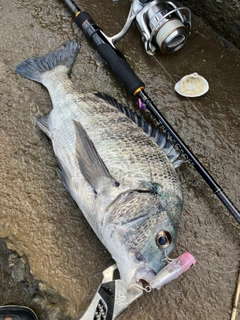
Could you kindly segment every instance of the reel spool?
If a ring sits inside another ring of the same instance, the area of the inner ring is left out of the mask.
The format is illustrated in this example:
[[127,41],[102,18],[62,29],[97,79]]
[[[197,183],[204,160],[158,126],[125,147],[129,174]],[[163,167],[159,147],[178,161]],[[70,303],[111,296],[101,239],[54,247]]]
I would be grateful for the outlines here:
[[[126,23],[121,31],[116,35],[109,39],[114,43],[120,40],[125,35],[134,19],[136,19],[137,26],[141,34],[145,49],[148,54],[153,55],[158,48],[164,54],[169,54],[177,51],[186,43],[191,27],[191,11],[186,7],[177,7],[172,1],[154,0],[133,0]],[[187,17],[183,12],[188,12]]]

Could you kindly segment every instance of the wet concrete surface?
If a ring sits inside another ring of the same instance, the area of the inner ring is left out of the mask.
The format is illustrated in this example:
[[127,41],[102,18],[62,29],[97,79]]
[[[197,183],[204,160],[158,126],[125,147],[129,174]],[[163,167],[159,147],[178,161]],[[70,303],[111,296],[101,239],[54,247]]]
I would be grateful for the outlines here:
[[240,22],[240,5],[238,0],[224,0],[226,1],[219,0],[206,0],[202,1],[194,0],[182,0],[182,3],[188,7],[197,15],[202,18],[217,32],[222,36],[230,41],[239,49],[240,47],[240,28],[239,30]]
[[[59,180],[56,171],[57,164],[49,140],[35,127],[35,117],[39,114],[48,114],[52,108],[48,92],[40,85],[22,78],[14,73],[15,66],[21,61],[29,57],[45,54],[71,38],[78,38],[82,45],[71,74],[72,81],[80,92],[103,91],[115,97],[122,103],[133,109],[137,109],[136,100],[129,96],[123,86],[109,70],[75,25],[68,11],[60,1],[46,1],[14,0],[0,4],[1,22],[0,94],[1,98],[1,109],[0,128],[1,132],[0,157],[0,304],[22,304],[33,308],[40,320],[79,319],[89,304],[102,278],[101,272],[114,262],[106,250],[96,237],[74,202],[70,197]],[[145,53],[137,28],[133,26],[117,47],[123,51],[128,61],[141,79],[146,82],[146,90],[165,117],[218,182],[236,206],[240,208],[239,193],[239,149],[240,53],[236,48],[214,33],[194,15],[192,34],[185,46],[178,52],[172,55],[164,56],[158,53],[152,58]],[[178,244],[174,252],[175,257],[186,251],[192,252],[198,263],[181,277],[165,286],[162,290],[145,294],[128,308],[119,319],[142,320],[175,319],[179,320],[190,319],[226,320],[230,318],[239,265],[240,244],[239,239],[239,226],[197,173],[188,163],[179,169],[185,200],[179,232]],[[97,2],[84,0],[78,5],[90,13],[108,36],[117,33],[124,24],[131,2],[126,0],[115,2],[102,0]],[[209,81],[210,89],[206,95],[190,100],[175,93],[174,84],[183,76],[196,71]]]

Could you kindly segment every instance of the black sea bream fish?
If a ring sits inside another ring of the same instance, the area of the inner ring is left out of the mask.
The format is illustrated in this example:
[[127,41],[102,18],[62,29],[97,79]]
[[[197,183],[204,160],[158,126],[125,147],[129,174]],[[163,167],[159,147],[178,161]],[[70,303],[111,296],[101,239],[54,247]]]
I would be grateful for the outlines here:
[[[166,264],[166,256],[170,255],[176,244],[178,226],[183,204],[182,189],[175,168],[179,163],[178,156],[173,147],[159,131],[133,112],[122,106],[114,99],[103,94],[81,94],[76,91],[68,75],[79,50],[80,45],[73,39],[67,42],[57,50],[39,58],[31,58],[19,64],[16,69],[17,74],[41,83],[47,88],[52,99],[53,109],[48,117],[37,117],[37,124],[51,139],[54,151],[60,165],[59,175],[64,185],[75,201],[98,237],[111,254],[117,265],[121,278],[125,283],[127,287],[142,279],[150,282]],[[168,149],[168,157],[158,145]]]

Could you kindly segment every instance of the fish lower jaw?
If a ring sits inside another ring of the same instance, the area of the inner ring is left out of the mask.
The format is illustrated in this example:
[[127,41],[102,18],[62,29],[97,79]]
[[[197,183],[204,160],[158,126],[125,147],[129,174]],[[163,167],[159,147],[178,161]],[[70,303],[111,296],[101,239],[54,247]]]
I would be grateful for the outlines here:
[[124,282],[126,286],[126,288],[130,288],[136,286],[142,286],[142,281],[149,283],[156,277],[156,274],[147,263],[147,262],[143,261],[141,262],[135,262],[135,265],[133,265],[129,268],[126,267],[122,268],[117,264],[120,274],[121,278]]
[[144,282],[142,281],[149,283],[155,278],[156,274],[149,265],[145,262],[143,262],[143,264],[136,270],[135,279],[132,280],[134,280],[130,286],[136,284]]
[[[147,287],[143,288],[142,286],[142,289],[149,292],[153,289],[157,289],[159,290],[166,284],[177,278],[187,271],[192,265],[196,264],[196,260],[195,259],[189,252],[185,252],[178,257],[174,259],[169,260],[167,264],[156,274],[157,273],[148,273],[146,278],[146,272],[143,276],[139,275],[142,279],[148,282],[148,283]],[[135,286],[139,287],[138,283],[131,286]]]

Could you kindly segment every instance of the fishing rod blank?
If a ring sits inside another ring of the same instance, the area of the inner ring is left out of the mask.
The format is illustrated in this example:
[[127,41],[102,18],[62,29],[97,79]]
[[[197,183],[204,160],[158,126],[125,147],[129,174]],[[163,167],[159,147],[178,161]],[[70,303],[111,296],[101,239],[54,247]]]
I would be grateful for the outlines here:
[[128,91],[133,95],[138,88],[144,88],[144,84],[137,76],[133,70],[128,63],[127,63],[123,54],[113,46],[113,44],[109,42],[107,38],[102,31],[94,22],[91,17],[86,11],[82,11],[77,7],[73,1],[69,0],[64,0],[76,18],[75,22],[83,32],[86,37],[91,41],[96,48],[103,60],[107,62],[112,71],[116,74],[120,81],[124,84]]
[[100,55],[123,84],[131,95],[139,97],[158,122],[162,128],[169,136],[185,157],[194,167],[213,191],[224,205],[238,222],[240,224],[240,212],[229,199],[214,179],[194,155],[175,131],[159,111],[152,101],[144,91],[145,85],[138,77],[125,59],[124,55],[118,50],[115,47],[108,38],[94,22],[89,14],[85,11],[80,10],[72,0],[63,0],[75,17],[75,21],[78,26],[83,32],[86,37],[93,43]]
[[138,95],[145,105],[147,106],[149,110],[159,122],[160,126],[165,130],[175,143],[175,146],[177,146],[185,157],[188,162],[190,162],[202,177],[224,205],[240,224],[240,212],[235,206],[229,199],[222,189],[208,172],[206,169],[194,155],[178,135],[163,116],[161,114],[151,100],[143,90],[141,90]]

